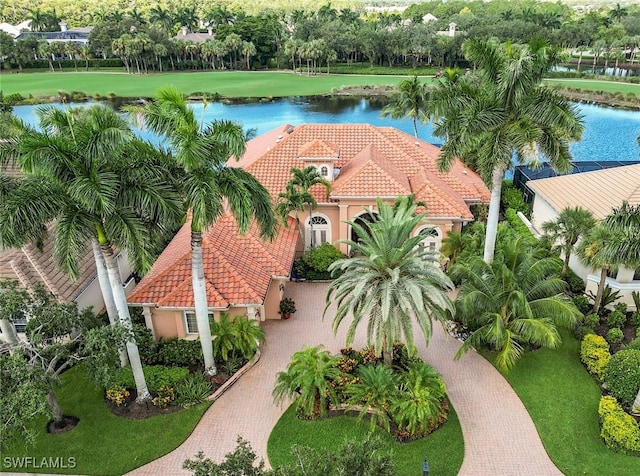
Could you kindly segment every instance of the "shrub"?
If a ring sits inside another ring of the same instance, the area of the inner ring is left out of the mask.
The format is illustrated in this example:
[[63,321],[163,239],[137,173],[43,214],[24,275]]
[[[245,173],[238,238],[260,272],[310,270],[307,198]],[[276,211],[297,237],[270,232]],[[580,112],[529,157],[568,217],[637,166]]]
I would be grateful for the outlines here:
[[629,321],[631,325],[637,328],[640,328],[640,310],[633,312],[631,316]]
[[608,447],[615,451],[635,455],[640,455],[640,428],[637,421],[630,415],[626,413],[613,397],[609,396],[603,396],[600,401],[598,410],[601,423],[601,436]]
[[637,337],[625,346],[625,349],[631,349],[640,350],[640,337]]
[[135,339],[142,362],[147,365],[154,365],[158,363],[158,350],[151,331],[145,326],[137,324],[133,324],[133,330]]
[[233,355],[226,360],[222,366],[225,372],[229,375],[233,375],[245,364],[246,360],[245,360],[239,356]]
[[173,388],[169,386],[163,385],[158,389],[156,397],[152,398],[152,403],[159,408],[166,408],[175,398],[175,393]]
[[640,388],[640,350],[630,349],[624,349],[613,355],[607,368],[605,374],[605,378],[610,394],[617,398],[624,406],[630,407],[633,403],[638,391]]
[[[588,298],[583,294],[578,294],[572,298],[573,304],[577,307],[579,311],[586,315],[591,308]],[[567,278],[567,283],[571,289],[571,284]]]
[[203,402],[209,395],[212,389],[210,382],[206,379],[202,373],[194,373],[175,385],[176,404],[177,404],[186,408]]
[[[187,377],[189,373],[188,369],[180,367],[148,366],[144,366],[143,370],[148,388],[151,393],[158,393],[163,386],[174,387],[180,381]],[[119,385],[128,389],[135,389],[135,383],[133,375],[130,367],[124,367],[117,372],[114,378],[115,385]]]
[[167,366],[191,366],[204,365],[201,345],[199,340],[190,341],[176,337],[166,339],[161,339],[157,344],[157,360],[159,364]]
[[619,328],[623,327],[626,321],[626,314],[620,311],[616,310],[612,312],[607,316],[607,324],[609,328]]
[[617,328],[612,328],[607,332],[606,339],[610,344],[616,344],[620,343],[624,339],[624,335],[621,329]]
[[574,335],[577,340],[581,341],[585,336],[590,334],[594,334],[594,329],[585,325],[579,323],[575,325],[574,331]]
[[591,328],[594,328],[598,326],[600,322],[600,318],[599,314],[591,313],[584,316],[584,325]]
[[528,204],[524,200],[522,192],[513,185],[512,181],[503,181],[503,186],[501,194],[501,204],[503,210],[512,209],[516,212],[521,211],[525,216],[530,217],[531,210]]
[[580,352],[581,360],[585,365],[590,374],[594,375],[599,381],[603,380],[606,368],[611,358],[611,355],[609,351],[609,345],[603,337],[593,334],[587,334],[581,342],[581,350]]
[[115,385],[106,391],[106,399],[114,403],[115,405],[120,406],[125,403],[130,395],[130,392],[124,387],[120,385]]
[[587,298],[587,297],[582,294],[585,290],[585,284],[582,278],[579,277],[574,271],[569,268],[567,274],[566,281],[569,289],[572,293],[576,294],[584,300],[580,299],[581,306],[579,307],[580,311],[584,313],[589,311],[591,307]]
[[614,311],[619,312],[626,315],[626,314],[628,311],[628,305],[624,302],[619,302],[614,305]]
[[330,243],[326,242],[317,247],[309,249],[304,258],[304,261],[315,270],[319,272],[326,272],[332,263],[344,257],[342,253]]

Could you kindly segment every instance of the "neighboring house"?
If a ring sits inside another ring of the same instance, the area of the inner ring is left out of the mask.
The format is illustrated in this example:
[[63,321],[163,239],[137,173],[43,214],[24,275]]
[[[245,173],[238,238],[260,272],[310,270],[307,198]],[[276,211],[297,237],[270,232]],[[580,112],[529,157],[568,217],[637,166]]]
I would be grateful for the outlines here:
[[[63,302],[77,302],[80,310],[91,306],[96,313],[104,309],[104,302],[97,278],[95,263],[91,249],[79,263],[79,277],[73,282],[68,274],[58,265],[53,255],[54,242],[53,235],[53,227],[50,227],[48,236],[45,240],[41,249],[32,244],[28,244],[19,249],[12,249],[0,250],[0,279],[10,279],[19,281],[25,288],[32,289],[38,284],[43,285],[45,289],[55,295]],[[131,277],[131,270],[124,256],[118,255],[118,262],[121,276],[127,292],[133,288],[134,281]],[[20,332],[26,323],[15,323]]]
[[8,23],[4,22],[0,23],[0,31],[3,31],[15,38],[17,36],[22,32],[26,30],[30,30],[31,20],[26,20],[16,25],[12,25]]
[[[204,233],[202,248],[208,303],[212,316],[217,319],[222,311],[234,315],[245,315],[255,320],[278,319],[279,302],[283,295],[293,262],[298,238],[298,233],[293,219],[289,219],[289,227],[280,227],[277,235],[272,241],[260,239],[258,229],[255,223],[245,235],[239,234],[234,217],[227,211],[213,226]],[[127,300],[131,306],[142,307],[146,323],[156,339],[163,337],[197,338],[198,332],[194,309],[191,264],[191,239],[190,220],[188,220],[160,256],[150,271],[136,287]]]
[[188,32],[188,28],[183,26],[181,29],[180,33],[173,37],[174,40],[189,41],[196,43],[202,43],[206,41],[215,39],[215,36],[213,32],[213,28],[209,27],[207,33],[200,33],[198,32],[194,33]]
[[[310,215],[308,211],[299,213],[302,238],[294,219],[289,217],[289,227],[281,227],[273,242],[261,240],[255,227],[243,236],[238,234],[234,219],[227,212],[207,232],[202,246],[209,308],[215,318],[223,311],[232,315],[245,314],[258,320],[279,319],[278,304],[283,295],[295,256],[310,246],[312,229],[315,245],[331,242],[347,255],[350,251],[342,239],[357,239],[346,220],[355,220],[365,224],[376,215],[376,197],[392,202],[397,196],[413,194],[426,205],[426,222],[414,231],[425,234],[424,245],[437,250],[447,233],[460,230],[463,224],[473,220],[469,205],[489,202],[490,194],[480,177],[457,160],[449,173],[439,173],[436,162],[439,148],[395,129],[364,124],[307,124],[296,127],[283,125],[248,142],[246,152],[240,161],[230,160],[228,166],[243,168],[252,174],[266,187],[275,203],[291,177],[291,169],[313,166],[333,185],[329,196],[321,185],[311,189],[319,205]],[[142,307],[147,325],[157,338],[175,336],[197,338],[191,277],[190,228],[187,222],[163,252],[149,274],[140,282],[128,299],[129,305]]]
[[[534,196],[531,221],[534,228],[540,232],[543,223],[554,220],[564,208],[580,206],[591,211],[596,219],[602,220],[625,201],[632,205],[640,205],[640,164],[636,164],[594,171],[527,181],[526,186]],[[612,290],[619,290],[622,297],[621,301],[627,303],[633,310],[635,307],[630,294],[634,291],[640,291],[640,269],[632,270],[621,266],[615,277],[608,277],[606,283]],[[571,255],[570,268],[586,281],[586,291],[596,292],[600,270],[588,270],[575,255]]]
[[45,40],[49,43],[58,42],[72,42],[80,44],[89,44],[89,35],[93,28],[92,26],[88,27],[78,27],[68,30],[66,22],[60,22],[61,31],[51,32],[32,32],[34,31],[23,32],[16,36],[15,40],[22,39],[28,37],[34,37],[40,40]]

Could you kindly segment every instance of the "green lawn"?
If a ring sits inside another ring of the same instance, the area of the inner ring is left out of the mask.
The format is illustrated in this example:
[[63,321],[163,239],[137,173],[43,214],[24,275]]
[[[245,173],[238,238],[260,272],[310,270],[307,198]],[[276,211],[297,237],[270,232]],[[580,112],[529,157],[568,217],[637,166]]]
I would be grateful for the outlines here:
[[124,73],[108,72],[76,72],[49,73],[2,74],[0,78],[1,86],[4,94],[20,93],[24,96],[31,94],[36,97],[56,95],[58,91],[80,91],[92,96],[97,93],[104,95],[112,93],[122,97],[153,97],[156,91],[163,86],[174,85],[187,94],[198,92],[218,93],[223,96],[232,97],[276,97],[322,95],[342,86],[365,85],[394,85],[399,83],[404,77],[343,75],[317,76],[309,76],[284,72],[213,72],[171,73],[140,75],[128,75]]
[[[123,72],[105,71],[103,72],[77,72],[3,73],[0,77],[0,88],[5,95],[19,93],[25,96],[44,97],[56,95],[58,91],[70,92],[75,91],[83,92],[91,96],[96,94],[105,95],[112,93],[122,97],[152,97],[161,86],[174,85],[187,94],[199,92],[217,93],[229,97],[279,97],[321,95],[344,86],[389,85],[397,85],[404,76],[356,75],[333,75],[309,76],[287,72],[183,72],[142,75],[129,75]],[[627,93],[633,92],[640,96],[640,85],[595,80],[573,79],[549,79],[548,83],[589,90]]]
[[[286,411],[273,429],[268,441],[268,453],[270,464],[274,467],[293,462],[290,451],[294,444],[302,445],[314,448],[326,448],[334,451],[346,440],[362,439],[367,435],[369,426],[366,422],[359,422],[357,418],[344,416],[316,421],[307,421],[296,418],[293,404]],[[423,458],[427,458],[432,474],[440,476],[457,474],[464,456],[464,447],[462,433],[456,413],[452,410],[446,424],[428,437],[409,443],[396,443],[387,432],[377,430],[394,454],[396,468],[398,476],[413,476],[421,473]]]
[[580,89],[587,91],[602,91],[610,93],[620,93],[624,94],[633,93],[640,97],[640,84],[635,84],[613,81],[577,79],[572,78],[562,79],[559,78],[555,79],[546,79],[544,83],[558,85],[565,88]]
[[567,475],[588,475],[601,476],[640,475],[640,458],[616,453],[607,448],[600,437],[597,409],[601,394],[598,386],[581,364],[579,358],[579,342],[566,331],[563,335],[564,344],[557,350],[543,349],[527,354],[518,362],[513,370],[505,376],[520,397],[534,421],[548,453],[560,470]]
[[103,475],[120,475],[168,453],[182,443],[192,431],[210,404],[208,402],[183,411],[142,420],[131,420],[115,416],[108,409],[104,401],[102,391],[96,388],[86,375],[82,368],[76,367],[63,374],[62,378],[65,384],[60,387],[57,393],[65,414],[73,415],[80,418],[78,426],[71,431],[61,435],[49,435],[44,429],[46,421],[42,420],[36,424],[41,430],[33,447],[20,446],[2,454],[2,470],[19,471],[15,468],[7,468],[7,457],[35,457],[39,461],[44,457],[61,457],[68,462],[67,458],[73,457],[77,466],[64,470],[49,468],[26,468],[30,472],[61,473]]

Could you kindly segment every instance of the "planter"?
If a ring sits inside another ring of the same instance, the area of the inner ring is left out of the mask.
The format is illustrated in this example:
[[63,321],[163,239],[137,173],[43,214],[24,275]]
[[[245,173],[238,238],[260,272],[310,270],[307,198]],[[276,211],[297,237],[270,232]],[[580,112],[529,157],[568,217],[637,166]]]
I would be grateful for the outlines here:
[[283,319],[289,319],[291,317],[291,313],[287,312],[282,312],[281,315]]

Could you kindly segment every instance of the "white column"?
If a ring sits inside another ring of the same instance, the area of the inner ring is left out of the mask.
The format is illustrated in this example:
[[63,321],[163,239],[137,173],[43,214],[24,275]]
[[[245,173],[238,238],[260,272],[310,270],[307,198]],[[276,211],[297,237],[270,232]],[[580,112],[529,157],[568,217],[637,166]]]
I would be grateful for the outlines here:
[[157,340],[157,338],[153,324],[152,317],[152,315],[150,307],[146,306],[145,305],[142,309],[145,320],[145,324],[147,328],[151,331],[154,340]]

